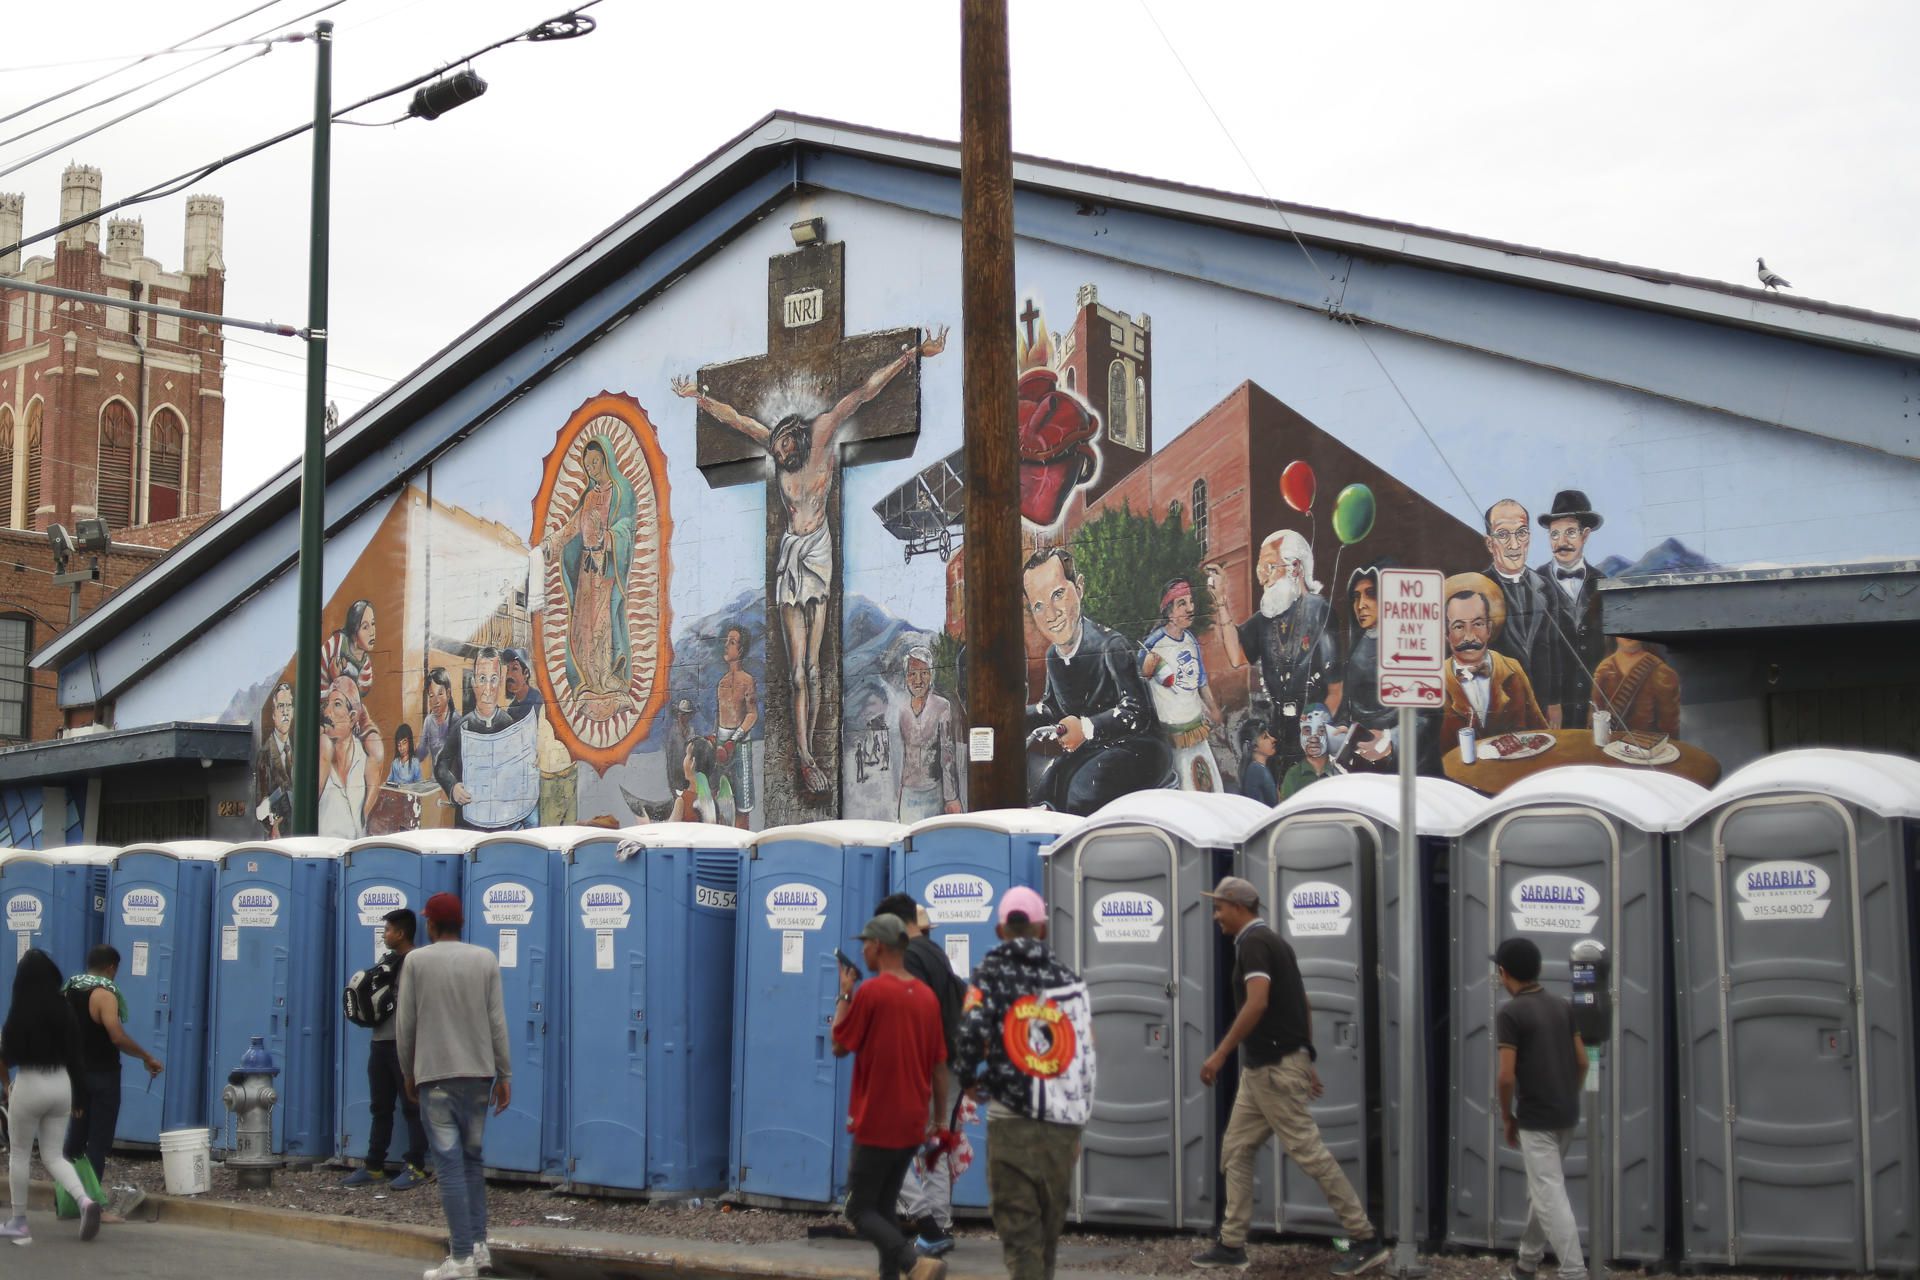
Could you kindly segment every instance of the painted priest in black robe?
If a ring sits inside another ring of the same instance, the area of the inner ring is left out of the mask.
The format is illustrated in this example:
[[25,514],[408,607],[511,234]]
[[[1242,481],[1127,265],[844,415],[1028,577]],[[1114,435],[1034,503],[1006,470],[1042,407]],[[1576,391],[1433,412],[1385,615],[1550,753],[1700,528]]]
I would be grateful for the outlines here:
[[1069,551],[1058,547],[1039,550],[1025,564],[1022,583],[1030,618],[1048,643],[1045,689],[1040,701],[1027,707],[1030,801],[1037,805],[1085,816],[1127,792],[1172,785],[1170,752],[1158,725],[1145,681],[1138,674],[1136,646],[1122,636],[1082,615],[1082,584]]

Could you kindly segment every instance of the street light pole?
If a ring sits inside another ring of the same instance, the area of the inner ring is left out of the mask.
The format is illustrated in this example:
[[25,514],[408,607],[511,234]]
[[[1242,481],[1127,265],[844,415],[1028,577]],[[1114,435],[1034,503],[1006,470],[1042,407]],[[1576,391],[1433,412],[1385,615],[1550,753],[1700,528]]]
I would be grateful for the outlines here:
[[320,661],[325,480],[325,434],[329,253],[331,89],[333,22],[324,20],[316,23],[316,76],[311,205],[306,424],[300,493],[300,533],[293,742],[293,803],[291,831],[282,834],[316,833],[320,766]]

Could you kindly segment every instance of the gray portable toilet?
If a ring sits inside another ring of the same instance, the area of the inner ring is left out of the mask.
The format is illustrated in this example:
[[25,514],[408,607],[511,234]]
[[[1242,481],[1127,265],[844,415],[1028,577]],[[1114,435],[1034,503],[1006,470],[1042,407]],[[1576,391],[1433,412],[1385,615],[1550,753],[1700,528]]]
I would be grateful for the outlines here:
[[1096,812],[1043,855],[1050,944],[1056,956],[1088,983],[1099,1053],[1092,1113],[1083,1135],[1069,1214],[1078,1222],[1197,1229],[1209,1228],[1216,1220],[1217,1120],[1214,1093],[1200,1083],[1199,1070],[1221,1031],[1216,1013],[1223,986],[1210,902],[1200,895],[1231,870],[1240,838],[1270,808],[1244,797],[1152,789],[1123,796]]
[[1917,1216],[1914,930],[1920,854],[1920,763],[1899,757],[1835,750],[1798,750],[1763,758],[1723,780],[1686,824],[1673,864],[1683,1263],[1912,1273],[1920,1264]]
[[[1295,950],[1310,1005],[1317,1066],[1325,1092],[1310,1108],[1324,1140],[1386,1236],[1397,1228],[1399,1059],[1398,945],[1400,782],[1391,775],[1347,774],[1316,781],[1267,814],[1245,838],[1240,873],[1258,887],[1270,922]],[[1417,829],[1426,851],[1425,955],[1436,954],[1435,934],[1443,932],[1442,896],[1446,846],[1474,820],[1486,803],[1476,792],[1442,778],[1416,778]],[[1257,1165],[1253,1225],[1258,1230],[1337,1236],[1342,1230],[1317,1183],[1283,1155],[1275,1139]],[[1416,1221],[1421,1238],[1430,1236],[1427,1116],[1417,1119]],[[1423,992],[1418,1005],[1424,1012],[1433,993]]]
[[[1569,765],[1536,773],[1500,793],[1463,836],[1454,878],[1450,1180],[1453,1194],[1444,1225],[1447,1244],[1517,1249],[1528,1211],[1527,1179],[1519,1152],[1505,1145],[1498,1112],[1495,1019],[1506,999],[1489,957],[1504,938],[1526,936],[1539,945],[1543,957],[1542,984],[1557,995],[1570,994],[1570,947],[1586,937],[1605,943],[1612,963],[1613,1035],[1604,1052],[1597,1085],[1607,1137],[1608,1236],[1600,1253],[1605,1260],[1661,1261],[1666,1255],[1670,1149],[1668,1138],[1670,984],[1665,876],[1668,843],[1709,793],[1690,781],[1652,771]],[[1567,1184],[1576,1219],[1589,1250],[1589,1156],[1583,1124],[1566,1161]]]

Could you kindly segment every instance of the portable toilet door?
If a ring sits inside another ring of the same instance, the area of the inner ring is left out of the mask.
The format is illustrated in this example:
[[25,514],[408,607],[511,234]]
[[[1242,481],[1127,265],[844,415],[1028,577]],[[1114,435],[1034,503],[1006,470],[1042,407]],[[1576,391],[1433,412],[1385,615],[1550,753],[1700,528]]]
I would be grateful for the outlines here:
[[568,1001],[566,978],[566,851],[581,839],[605,834],[602,828],[552,827],[485,836],[474,843],[466,865],[466,940],[497,953],[509,1038],[513,1086],[508,1110],[488,1120],[483,1159],[489,1174],[563,1179],[566,1137],[565,1036]]
[[[1583,1101],[1583,1112],[1599,1100],[1605,1133],[1609,1233],[1601,1251],[1603,1260],[1661,1261],[1667,1253],[1670,1080],[1668,938],[1665,868],[1668,840],[1709,793],[1694,783],[1670,775],[1597,766],[1568,766],[1537,773],[1500,793],[1463,837],[1452,895],[1454,939],[1451,1181],[1455,1192],[1445,1226],[1448,1244],[1480,1248],[1517,1249],[1528,1213],[1527,1179],[1519,1152],[1506,1146],[1497,1104],[1497,1012],[1508,1000],[1489,959],[1503,940],[1527,936],[1541,948],[1543,986],[1556,996],[1570,994],[1570,947],[1586,938],[1605,944],[1612,965],[1613,1033]],[[1591,1160],[1584,1118],[1564,1163],[1569,1196],[1587,1248],[1594,1252],[1588,1213]]]
[[[419,914],[428,898],[438,893],[461,894],[465,855],[475,839],[474,832],[428,828],[353,841],[341,857],[334,973],[334,992],[343,992],[352,975],[376,962],[384,953],[384,916],[404,907]],[[371,1115],[369,1067],[373,1030],[347,1021],[336,1000],[335,1033],[335,1155],[362,1161],[367,1153]],[[397,1142],[389,1147],[389,1156],[403,1155],[407,1131],[396,1122]],[[423,917],[416,920],[415,946],[429,944]]]
[[567,1037],[568,1121],[567,1178],[570,1185],[678,1194],[726,1188],[733,1029],[735,925],[740,862],[753,833],[713,824],[660,823],[581,840],[568,855],[568,955],[571,1021]]
[[321,836],[235,844],[220,860],[213,912],[217,941],[209,991],[208,1102],[212,1150],[226,1153],[236,1148],[232,1117],[221,1099],[229,1076],[258,1035],[281,1069],[274,1086],[280,1098],[272,1113],[272,1151],[292,1158],[325,1159],[333,1153],[334,1026],[339,1007],[333,967],[339,858],[347,842]]
[[851,941],[885,895],[892,847],[906,832],[896,824],[842,820],[772,828],[756,834],[742,869],[735,967],[735,1020],[741,1032],[734,1040],[730,1167],[734,1192],[749,1203],[829,1206],[843,1197],[852,1142],[845,1128],[853,1060],[833,1056],[830,1030],[838,994],[836,949],[853,952]]
[[[996,945],[997,903],[1009,887],[1020,886],[1041,889],[1040,851],[1082,823],[1082,819],[1048,810],[1006,809],[930,817],[912,825],[892,854],[891,891],[907,893],[928,912],[931,939],[941,945],[956,976],[965,984],[978,960]],[[951,1204],[956,1207],[982,1209],[988,1207],[986,1129],[983,1107],[978,1122],[966,1129],[974,1153],[972,1165],[952,1185]]]
[[[1320,780],[1271,811],[1245,839],[1241,874],[1259,889],[1268,922],[1293,947],[1312,1013],[1312,1033],[1324,1094],[1309,1107],[1324,1142],[1363,1201],[1380,1208],[1378,1226],[1388,1237],[1397,1233],[1400,1084],[1399,938],[1401,821],[1399,780],[1389,775],[1348,774]],[[1421,903],[1422,955],[1430,957],[1447,941],[1437,877],[1445,871],[1445,850],[1486,804],[1478,794],[1441,778],[1416,778],[1417,835],[1422,846],[1421,881],[1428,898]],[[1256,1165],[1253,1226],[1277,1232],[1337,1236],[1344,1233],[1318,1184],[1284,1153],[1275,1139]],[[1416,1117],[1414,1221],[1420,1238],[1432,1235],[1431,1210],[1438,1196],[1429,1175],[1438,1111]],[[1417,997],[1419,1044],[1430,1046],[1433,1036],[1428,1006],[1444,992],[1444,977],[1423,964],[1429,979]],[[1430,1072],[1424,1097],[1444,1077]]]
[[127,1005],[126,1031],[166,1067],[161,1076],[150,1081],[143,1070],[123,1070],[121,1108],[116,1130],[118,1145],[156,1148],[162,1130],[208,1126],[206,1093],[213,898],[218,859],[231,846],[210,840],[129,845],[110,864],[106,939],[121,955],[116,984]]
[[1724,779],[1687,823],[1674,865],[1683,1263],[1911,1273],[1920,1264],[1917,1241],[1913,951],[1916,831],[1920,824],[1920,763],[1850,751],[1800,750],[1763,758]]
[[1126,795],[1097,811],[1046,854],[1049,942],[1057,958],[1079,974],[1089,989],[1099,1055],[1092,1112],[1083,1133],[1070,1212],[1080,1223],[1202,1229],[1215,1221],[1218,1138],[1214,1092],[1200,1083],[1199,1070],[1223,1030],[1215,1011],[1225,985],[1210,904],[1203,896],[1233,865],[1241,838],[1270,809],[1243,797],[1156,790]]
[[19,957],[33,947],[47,952],[64,978],[84,972],[87,953],[103,937],[107,869],[118,848],[107,846],[68,846],[44,851],[12,851],[0,864],[0,910],[9,939],[0,949],[0,992],[10,993]]

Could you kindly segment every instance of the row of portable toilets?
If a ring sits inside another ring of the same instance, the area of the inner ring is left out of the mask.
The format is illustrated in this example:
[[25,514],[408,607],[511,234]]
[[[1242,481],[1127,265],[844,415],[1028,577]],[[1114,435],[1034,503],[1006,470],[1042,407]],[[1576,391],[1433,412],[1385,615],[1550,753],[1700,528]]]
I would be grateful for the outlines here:
[[[1413,1217],[1424,1244],[1513,1249],[1526,1219],[1526,1177],[1495,1113],[1495,945],[1518,934],[1541,945],[1549,990],[1568,991],[1570,944],[1591,937],[1610,948],[1615,1019],[1599,1070],[1608,1259],[1913,1272],[1920,1264],[1920,1149],[1914,1052],[1920,949],[1912,944],[1920,882],[1920,762],[1860,753],[1801,750],[1763,759],[1707,790],[1664,775],[1598,767],[1546,770],[1489,801],[1442,779],[1418,780],[1416,832],[1403,842],[1396,779],[1353,775],[1323,780],[1274,809],[1230,796],[1139,792],[1084,820],[1027,810],[946,816],[911,827],[837,821],[752,834],[703,825],[465,834],[20,852],[0,861],[0,901],[18,944],[0,951],[0,985],[29,944],[73,972],[101,934],[120,951],[130,1031],[169,1065],[152,1092],[129,1071],[119,1129],[122,1142],[153,1144],[163,1129],[225,1123],[218,1092],[252,1036],[262,1034],[282,1065],[275,1148],[294,1158],[364,1154],[367,1033],[339,1017],[344,979],[375,958],[381,917],[442,890],[465,895],[468,939],[499,954],[514,1061],[513,1107],[488,1123],[485,1159],[495,1174],[662,1195],[723,1188],[750,1202],[828,1206],[843,1196],[851,1145],[844,1118],[852,1061],[831,1054],[836,957],[890,888],[928,906],[935,938],[963,974],[993,945],[994,904],[1011,884],[1033,884],[1049,900],[1051,945],[1091,985],[1099,1055],[1095,1105],[1082,1145],[1070,1216],[1083,1223],[1206,1230],[1219,1216],[1218,1149],[1232,1090],[1203,1088],[1198,1070],[1229,1020],[1228,955],[1201,892],[1229,871],[1253,880],[1301,962],[1325,1093],[1313,1108],[1328,1145],[1389,1234],[1398,1222],[1398,1161],[1415,1161]],[[1270,1147],[1257,1172],[1256,1228],[1330,1236],[1339,1230],[1316,1185]],[[1409,967],[1398,956],[1400,857],[1416,856],[1421,956]],[[1399,1150],[1399,1036],[1419,1043],[1414,1151]],[[1568,1160],[1570,1194],[1585,1232],[1592,1173],[1583,1132]],[[956,1207],[986,1206],[983,1157],[955,1187]],[[1400,975],[1411,971],[1418,1025],[1398,1025]]]

